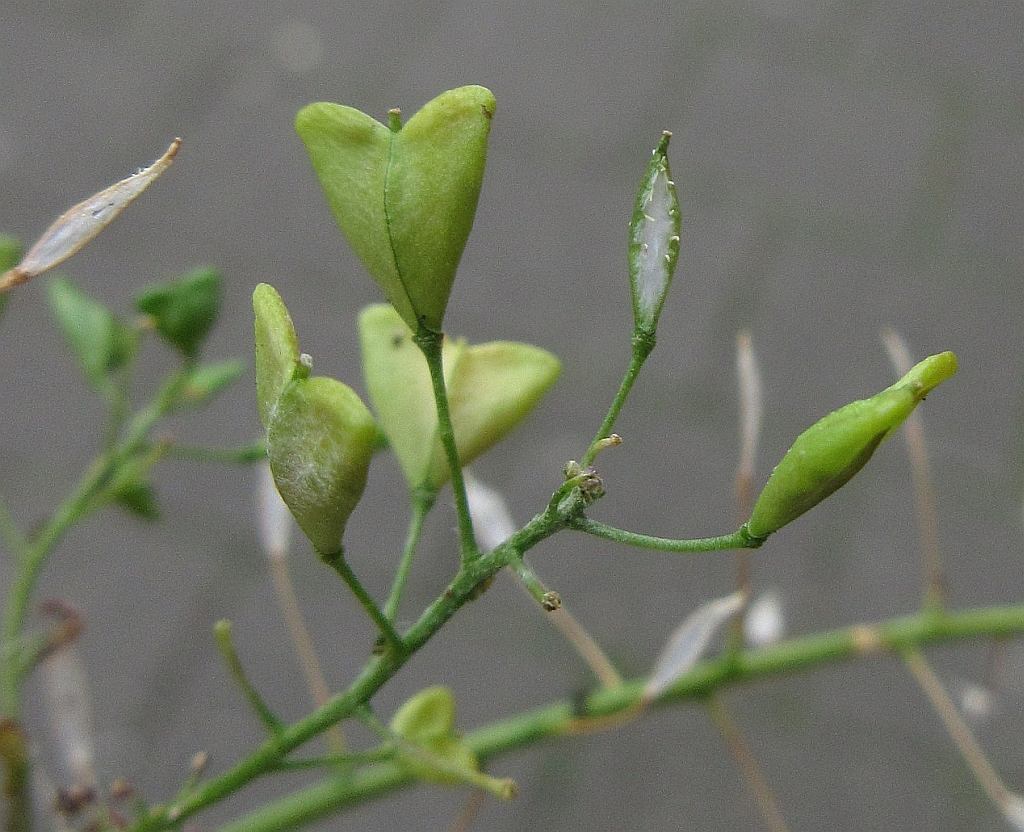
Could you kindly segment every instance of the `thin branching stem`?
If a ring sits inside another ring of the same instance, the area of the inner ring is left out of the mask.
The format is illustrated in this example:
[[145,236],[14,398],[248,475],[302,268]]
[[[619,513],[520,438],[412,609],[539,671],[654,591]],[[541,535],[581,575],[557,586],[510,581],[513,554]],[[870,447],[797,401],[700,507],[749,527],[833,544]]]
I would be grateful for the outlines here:
[[788,832],[788,827],[783,817],[761,767],[749,746],[743,733],[719,694],[711,694],[706,703],[709,716],[725,742],[744,779],[767,826],[773,832]]
[[387,649],[401,653],[406,650],[402,638],[394,628],[392,623],[365,589],[345,559],[343,550],[337,552],[330,555],[318,553],[321,560],[336,571],[340,576],[368,615],[373,620],[385,642]]
[[98,500],[121,466],[137,452],[158,420],[164,416],[179,396],[184,377],[181,373],[172,375],[148,406],[139,411],[127,426],[125,434],[118,446],[96,458],[83,475],[69,497],[59,506],[49,520],[24,548],[7,594],[0,643],[3,647],[0,669],[0,715],[16,719],[20,714],[20,697],[23,678],[27,667],[21,660],[17,649],[36,584],[52,551],[71,527],[103,504]]
[[583,517],[571,519],[569,526],[576,530],[622,544],[662,551],[684,553],[698,553],[745,548],[757,548],[762,542],[751,538],[741,529],[731,534],[708,538],[686,539],[674,539],[658,537],[626,531]]
[[438,417],[438,434],[447,458],[458,518],[461,546],[461,560],[464,565],[478,558],[480,554],[475,538],[462,471],[457,449],[443,372],[442,347],[443,335],[421,326],[414,336],[414,340],[423,353],[429,368]]
[[983,750],[954,704],[945,688],[932,669],[918,646],[911,646],[903,651],[903,657],[907,666],[925,693],[967,765],[971,770],[984,792],[999,810],[1003,811],[1011,796],[1009,789],[1004,785],[998,774],[987,758]]
[[231,623],[226,620],[220,620],[215,626],[215,636],[219,651],[228,668],[235,683],[246,699],[251,709],[271,735],[278,734],[284,725],[272,712],[248,677],[233,642]]
[[16,558],[21,558],[25,553],[27,546],[27,542],[23,534],[11,515],[5,500],[0,496],[0,537]]
[[581,466],[585,468],[592,464],[601,447],[601,441],[610,436],[619,414],[627,399],[644,363],[654,348],[656,340],[653,330],[634,333],[632,341],[632,352],[631,359],[615,397],[595,437],[583,458]]
[[[289,570],[287,554],[282,551],[268,558],[268,564],[277,598],[294,648],[314,703],[318,707],[323,706],[329,699],[330,691],[298,600]],[[339,726],[333,726],[327,733],[327,743],[336,754],[342,754],[345,750],[344,736]]]
[[424,520],[435,503],[437,491],[433,489],[421,488],[413,491],[411,495],[411,516],[405,545],[389,596],[384,607],[384,613],[390,621],[395,621],[404,589],[422,530]]
[[[706,700],[712,693],[782,675],[789,675],[881,653],[901,653],[905,650],[966,639],[1024,635],[1024,604],[949,612],[941,616],[923,612],[870,625],[858,625],[787,640],[771,646],[718,657],[697,664],[650,707]],[[597,690],[581,702],[565,699],[521,713],[464,734],[464,743],[484,762],[499,755],[578,732],[581,721],[599,723],[609,716],[636,709],[648,680],[641,678]],[[294,793],[219,828],[216,832],[279,832],[329,815],[342,809],[381,796],[415,781],[407,770],[390,761],[355,769],[345,780],[331,779]],[[335,710],[350,714],[355,710],[354,690],[367,688],[365,673],[337,702]],[[324,714],[314,715],[285,730],[289,744],[296,734],[324,721]],[[183,817],[212,802],[213,795],[198,793],[181,807]],[[157,811],[144,823],[137,824],[136,830],[167,829],[166,811]],[[217,792],[238,774],[229,772],[199,788]],[[254,761],[245,761],[236,771],[249,771]],[[380,666],[370,674],[380,675]]]

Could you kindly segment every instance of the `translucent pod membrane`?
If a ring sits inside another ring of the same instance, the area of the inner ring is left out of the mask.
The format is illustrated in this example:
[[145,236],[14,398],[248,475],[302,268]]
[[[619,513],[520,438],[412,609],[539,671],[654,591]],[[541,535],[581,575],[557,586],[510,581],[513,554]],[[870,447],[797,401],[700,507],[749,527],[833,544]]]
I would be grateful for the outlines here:
[[151,165],[101,191],[62,214],[38,240],[17,266],[0,276],[0,293],[60,264],[77,252],[100,233],[114,218],[158,178],[170,165],[180,148],[181,140],[176,138],[164,154]]
[[646,331],[654,331],[674,273],[679,253],[681,214],[674,183],[671,178],[667,156],[667,148],[672,134],[665,132],[652,157],[640,187],[630,228],[629,267],[636,328]]

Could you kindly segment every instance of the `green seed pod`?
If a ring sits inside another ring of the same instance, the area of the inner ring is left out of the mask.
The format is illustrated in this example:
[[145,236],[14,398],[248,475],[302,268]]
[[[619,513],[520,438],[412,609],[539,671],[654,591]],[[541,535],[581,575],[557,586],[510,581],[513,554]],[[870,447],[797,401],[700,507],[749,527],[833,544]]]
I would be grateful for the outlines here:
[[[369,393],[382,427],[411,487],[441,488],[451,476],[440,439],[431,381],[424,357],[412,339],[412,332],[392,307],[380,304],[366,307],[359,316],[359,328],[365,377]],[[559,360],[546,351],[526,344],[498,342],[470,346],[463,340],[445,339],[442,350],[450,412],[460,461],[464,466],[499,441],[530,413],[561,372]]]
[[295,126],[306,146],[333,213],[346,238],[404,321],[415,331],[420,325],[439,332],[455,274],[473,223],[486,160],[487,139],[496,104],[491,91],[479,86],[467,86],[445,92],[425,105],[402,128],[396,112],[389,128],[356,109],[329,103],[311,103],[297,114]]
[[390,727],[394,734],[414,745],[421,747],[444,764],[447,770],[442,771],[428,760],[409,755],[400,758],[402,764],[415,776],[428,781],[448,785],[455,785],[466,781],[466,773],[478,771],[479,764],[474,754],[455,733],[455,700],[450,689],[443,686],[435,686],[419,691],[400,707],[391,720]]
[[667,149],[671,134],[666,131],[654,152],[640,187],[630,229],[629,256],[629,270],[632,290],[635,325],[638,330],[646,332],[654,331],[674,273],[679,253],[681,214],[667,159]]
[[745,528],[751,537],[762,539],[786,525],[817,504],[848,482],[866,463],[883,440],[899,427],[930,391],[956,371],[957,359],[951,351],[929,357],[919,363],[894,385],[868,399],[855,401],[826,416],[801,434],[774,470],[756,502]]
[[346,522],[363,493],[376,440],[376,425],[371,415],[356,393],[340,382],[326,377],[303,378],[299,375],[285,387],[272,414],[267,437],[271,471],[280,495],[319,554],[332,555],[339,551]]
[[267,429],[282,392],[292,377],[300,354],[297,337],[292,320],[284,303],[277,291],[268,284],[259,284],[253,294],[253,305],[255,316],[255,351],[257,402],[261,423]]

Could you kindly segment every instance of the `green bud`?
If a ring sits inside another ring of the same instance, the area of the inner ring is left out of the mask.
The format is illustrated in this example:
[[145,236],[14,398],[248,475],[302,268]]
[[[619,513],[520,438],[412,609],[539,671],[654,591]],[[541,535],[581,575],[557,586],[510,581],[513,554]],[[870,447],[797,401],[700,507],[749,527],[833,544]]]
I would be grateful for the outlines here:
[[479,765],[476,756],[455,733],[455,701],[450,689],[443,686],[434,686],[416,693],[400,707],[391,720],[390,727],[394,734],[429,753],[435,760],[408,755],[400,756],[401,762],[413,775],[435,783],[453,785],[465,782],[466,775],[478,771]]
[[105,386],[108,374],[124,366],[133,355],[137,339],[135,333],[123,323],[105,306],[65,279],[58,278],[50,281],[48,287],[50,305],[72,349],[80,361],[89,382],[98,389]]
[[654,152],[640,187],[630,229],[629,266],[636,329],[646,332],[654,331],[674,273],[679,253],[681,214],[667,159],[667,148],[671,134],[666,131]]
[[930,391],[957,371],[957,358],[951,351],[928,357],[914,367],[897,383],[868,399],[855,401],[826,416],[801,434],[774,470],[756,502],[745,528],[751,537],[762,539],[786,525],[816,505],[845,484],[865,465],[881,442],[900,426]]
[[331,555],[339,552],[345,526],[364,490],[377,436],[376,424],[357,394],[344,384],[331,378],[299,376],[285,387],[273,413],[268,430],[268,450],[271,470],[280,495],[319,554]]
[[140,312],[152,316],[157,330],[164,339],[190,360],[195,359],[218,317],[222,300],[222,279],[220,273],[211,269],[198,269],[178,279],[151,289],[136,297],[136,305]]
[[329,103],[312,103],[298,113],[295,123],[337,221],[349,243],[404,321],[414,330],[421,325],[439,332],[455,274],[473,223],[486,160],[487,140],[496,103],[491,91],[479,86],[467,86],[445,92],[425,105],[402,127],[396,114],[390,129],[356,109]]
[[253,305],[255,316],[255,351],[257,402],[261,422],[267,429],[282,392],[292,377],[300,354],[297,336],[289,313],[277,291],[270,284],[260,283],[253,294]]
[[[366,384],[381,425],[411,487],[441,488],[451,476],[439,435],[435,402],[427,364],[407,325],[390,306],[379,304],[366,307],[359,316],[359,328]],[[465,341],[446,338],[441,349],[451,417],[460,461],[464,466],[504,437],[529,414],[560,374],[560,363],[553,355],[539,348],[520,343],[498,342],[469,346]]]

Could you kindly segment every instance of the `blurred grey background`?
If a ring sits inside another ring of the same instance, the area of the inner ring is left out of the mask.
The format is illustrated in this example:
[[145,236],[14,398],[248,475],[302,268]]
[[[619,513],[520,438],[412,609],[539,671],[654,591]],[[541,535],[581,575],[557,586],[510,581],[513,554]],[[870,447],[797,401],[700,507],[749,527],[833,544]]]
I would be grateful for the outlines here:
[[[478,341],[504,337],[541,344],[564,359],[564,377],[524,428],[473,466],[478,477],[503,489],[520,522],[544,506],[565,460],[582,455],[627,365],[631,317],[625,268],[626,229],[639,177],[663,128],[675,133],[669,155],[685,212],[680,268],[661,322],[659,345],[617,427],[626,443],[599,460],[609,494],[591,516],[655,535],[702,536],[735,528],[731,489],[739,440],[732,350],[738,329],[751,329],[767,389],[759,483],[799,431],[825,412],[888,385],[892,375],[878,332],[896,326],[917,356],[956,349],[962,369],[924,406],[953,605],[1021,600],[1021,279],[1024,256],[1024,6],[1017,2],[730,0],[673,3],[507,2],[140,2],[5,0],[0,8],[0,228],[29,242],[67,207],[157,157],[175,135],[185,144],[170,173],[65,269],[82,287],[127,313],[135,288],[210,263],[227,275],[226,312],[206,351],[209,358],[251,355],[251,291],[260,280],[278,287],[318,368],[361,389],[354,315],[379,294],[339,235],[291,122],[297,109],[315,99],[352,104],[382,119],[393,106],[409,115],[442,90],[473,82],[491,87],[499,100],[482,199],[447,317],[449,330]],[[128,777],[148,800],[170,798],[199,748],[222,770],[262,736],[213,650],[212,622],[229,617],[251,676],[283,718],[301,717],[308,705],[255,535],[252,470],[168,462],[156,476],[165,521],[153,526],[109,512],[73,532],[54,559],[39,591],[82,606],[102,776]],[[900,662],[879,658],[727,693],[793,829],[997,830],[1003,828]],[[475,829],[738,829],[762,824],[722,743],[698,706],[659,711],[638,724],[501,758],[491,770],[518,779],[522,795],[509,806],[489,801]],[[756,556],[756,580],[781,592],[791,634],[913,611],[922,595],[907,454],[895,441],[844,492],[775,537]],[[0,324],[2,494],[25,527],[43,518],[91,457],[101,412],[51,323],[41,281],[16,291]],[[577,692],[591,682],[581,662],[507,577],[453,621],[373,702],[383,718],[416,689],[443,681],[456,691],[463,729]],[[622,549],[566,533],[531,553],[535,568],[630,675],[646,673],[670,630],[700,602],[732,588],[732,555],[690,557]],[[372,631],[354,601],[295,538],[293,572],[332,686],[342,688],[361,664]],[[375,462],[367,495],[350,522],[345,547],[368,588],[383,598],[406,530],[405,489],[394,462]],[[1024,788],[1023,654],[1012,645],[1001,654],[996,713],[977,728],[994,764],[1013,788]],[[324,829],[446,829],[467,793],[419,787],[319,826]],[[454,514],[444,496],[429,524],[402,613],[411,620],[456,569]],[[175,424],[183,442],[243,444],[259,435],[250,375],[200,417]],[[929,653],[955,693],[987,677],[988,648],[971,644]],[[303,780],[275,777],[197,819],[206,830]],[[170,364],[155,348],[144,363],[154,373]]]

